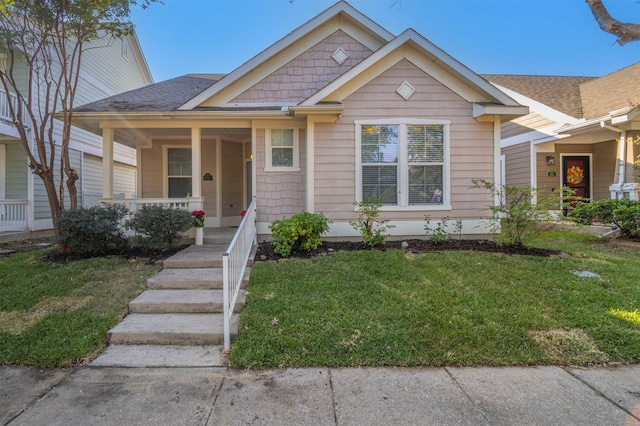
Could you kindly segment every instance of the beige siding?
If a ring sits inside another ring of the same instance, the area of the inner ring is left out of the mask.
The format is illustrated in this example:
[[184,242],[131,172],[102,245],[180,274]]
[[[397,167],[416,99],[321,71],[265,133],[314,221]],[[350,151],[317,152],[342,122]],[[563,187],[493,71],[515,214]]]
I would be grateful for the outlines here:
[[[231,103],[266,102],[299,102],[307,98],[370,55],[371,51],[341,30],[339,30],[255,85],[244,93],[235,98]],[[350,56],[341,66],[330,57],[340,47]]]
[[606,199],[610,198],[609,186],[614,183],[614,177],[616,173],[617,157],[617,142],[614,140],[606,142],[600,143],[593,145],[593,157],[592,172],[593,180],[592,199],[597,200]]
[[[216,152],[216,141],[214,140],[203,139],[201,142],[202,155],[201,162],[201,170],[202,174],[209,173],[213,176],[213,180],[209,181],[202,181],[202,196],[205,198],[203,208],[208,218],[217,217],[217,188],[216,165],[217,161]],[[222,184],[226,183],[223,179]]]
[[550,126],[556,124],[554,121],[536,113],[532,113],[525,116],[517,118],[502,125],[501,132],[502,139],[504,139],[522,134],[538,129]]
[[265,129],[256,129],[256,149],[259,154],[254,157],[256,164],[256,196],[259,201],[259,212],[258,221],[269,222],[289,216],[304,210],[306,206],[305,169],[306,160],[305,129],[299,129],[299,139],[300,149],[299,156],[300,172],[283,172],[265,171]]
[[[315,138],[315,210],[326,214],[331,220],[340,221],[353,220],[356,216],[352,204],[355,199],[355,120],[398,118],[434,119],[450,120],[450,174],[452,211],[414,211],[385,212],[385,217],[400,220],[423,220],[426,212],[434,218],[448,216],[452,219],[474,219],[487,216],[487,208],[492,202],[492,198],[485,192],[469,189],[472,177],[493,181],[494,162],[493,147],[493,123],[479,122],[471,118],[472,106],[450,90],[406,60],[402,60],[344,100],[344,111],[340,119],[334,124],[317,124]],[[395,92],[400,85],[405,79],[417,90],[407,102]]]
[[146,148],[141,150],[139,162],[141,168],[140,172],[142,193],[138,197],[145,198],[160,198],[164,197],[163,152],[163,145],[190,145],[190,141],[181,141],[153,140],[151,148]]
[[239,218],[240,214],[243,209],[243,178],[244,170],[243,149],[242,144],[228,141],[222,141],[222,180],[223,184],[222,197],[222,217],[235,217]]
[[502,154],[505,155],[505,185],[509,186],[520,185],[531,185],[531,162],[530,143],[524,143],[508,147],[502,149]]
[[[179,139],[153,140],[151,148],[141,150],[140,167],[139,173],[142,181],[142,193],[137,196],[141,198],[163,198],[165,195],[164,190],[166,179],[164,168],[164,159],[163,146],[191,148],[191,140]],[[217,203],[216,154],[216,141],[209,139],[202,139],[201,144],[202,151],[201,164],[202,174],[209,173],[213,176],[213,180],[209,181],[202,181],[202,195],[205,199],[203,208],[207,217],[217,217]]]

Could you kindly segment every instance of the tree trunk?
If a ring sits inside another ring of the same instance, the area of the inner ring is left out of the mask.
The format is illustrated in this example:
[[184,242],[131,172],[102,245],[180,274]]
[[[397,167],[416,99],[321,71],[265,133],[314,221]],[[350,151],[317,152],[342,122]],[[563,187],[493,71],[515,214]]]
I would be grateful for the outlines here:
[[621,46],[632,41],[636,41],[640,40],[640,25],[631,23],[623,23],[613,18],[608,12],[601,0],[586,0],[597,22],[602,30],[618,37],[617,41]]

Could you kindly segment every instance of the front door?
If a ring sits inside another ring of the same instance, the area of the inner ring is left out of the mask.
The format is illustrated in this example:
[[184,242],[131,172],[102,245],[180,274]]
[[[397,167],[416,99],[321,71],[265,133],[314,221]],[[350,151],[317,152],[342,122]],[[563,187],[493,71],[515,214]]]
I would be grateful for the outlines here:
[[562,183],[564,188],[569,188],[573,193],[572,198],[565,200],[563,207],[564,214],[567,215],[578,203],[583,202],[587,199],[591,198],[590,177],[590,156],[564,156],[562,162]]
[[563,186],[564,186],[573,190],[576,197],[587,198],[591,198],[590,177],[590,156],[564,156],[563,159],[562,169],[563,173]]

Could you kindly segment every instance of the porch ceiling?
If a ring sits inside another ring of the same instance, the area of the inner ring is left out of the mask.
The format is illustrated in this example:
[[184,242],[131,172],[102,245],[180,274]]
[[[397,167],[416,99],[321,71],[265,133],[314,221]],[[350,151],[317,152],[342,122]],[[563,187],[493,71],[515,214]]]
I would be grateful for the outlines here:
[[[185,128],[120,128],[115,130],[115,139],[116,141],[132,148],[140,146],[148,146],[153,139],[165,139],[172,138],[189,140],[191,137],[191,129]],[[251,128],[201,128],[201,138],[203,139],[219,137],[224,140],[239,142],[247,142],[251,140]]]

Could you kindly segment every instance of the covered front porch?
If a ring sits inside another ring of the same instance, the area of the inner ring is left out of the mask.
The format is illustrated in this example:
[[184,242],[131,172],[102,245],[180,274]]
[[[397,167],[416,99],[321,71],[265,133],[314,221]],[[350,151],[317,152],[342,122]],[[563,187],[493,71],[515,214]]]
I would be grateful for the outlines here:
[[151,120],[147,122],[128,123],[126,127],[109,126],[106,122],[101,122],[103,141],[103,194],[113,194],[114,179],[113,166],[113,156],[114,140],[137,149],[136,198],[101,197],[100,202],[124,204],[132,214],[143,205],[160,205],[192,211],[205,210],[205,228],[223,228],[239,225],[242,218],[241,214],[250,205],[254,186],[252,134],[250,121],[217,123],[211,121],[185,124],[181,126],[173,121],[164,123]]
[[547,188],[551,190],[562,187],[568,187],[574,189],[577,195],[594,200],[626,198],[632,200],[640,200],[640,184],[637,180],[634,164],[640,153],[640,145],[633,143],[640,137],[640,132],[634,127],[640,125],[630,120],[623,126],[615,126],[602,121],[591,123],[583,123],[579,125],[566,127],[559,133],[562,137],[546,141],[542,140],[533,144],[534,168],[532,175],[534,186]]

